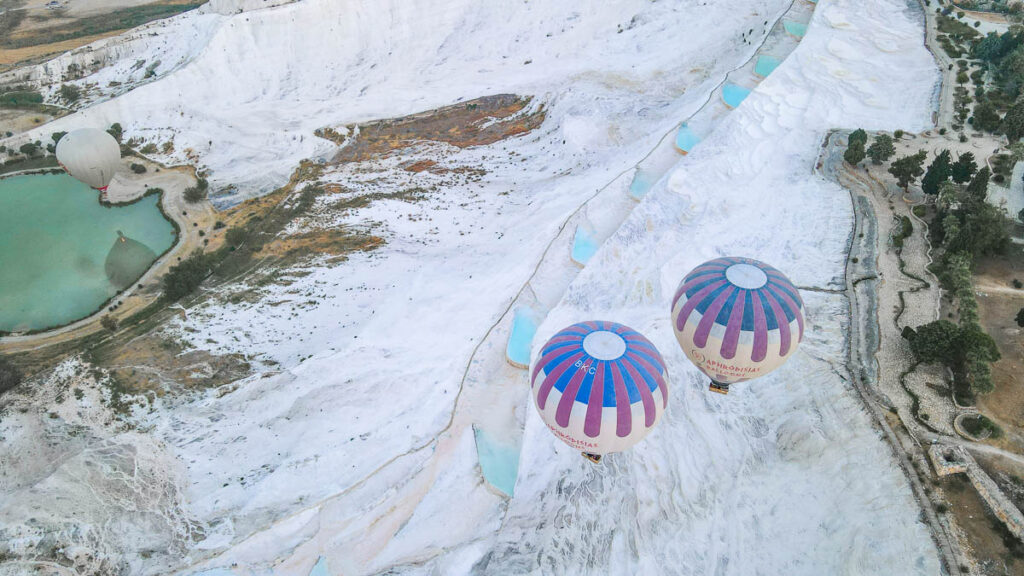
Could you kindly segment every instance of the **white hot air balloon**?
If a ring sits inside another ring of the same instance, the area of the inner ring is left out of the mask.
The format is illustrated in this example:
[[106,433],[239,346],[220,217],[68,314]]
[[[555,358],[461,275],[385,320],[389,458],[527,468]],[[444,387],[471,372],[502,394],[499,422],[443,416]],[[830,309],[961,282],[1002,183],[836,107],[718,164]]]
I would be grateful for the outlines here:
[[69,175],[90,186],[101,191],[105,190],[121,164],[120,146],[113,136],[103,130],[92,128],[83,128],[65,134],[58,142],[56,148],[57,160]]

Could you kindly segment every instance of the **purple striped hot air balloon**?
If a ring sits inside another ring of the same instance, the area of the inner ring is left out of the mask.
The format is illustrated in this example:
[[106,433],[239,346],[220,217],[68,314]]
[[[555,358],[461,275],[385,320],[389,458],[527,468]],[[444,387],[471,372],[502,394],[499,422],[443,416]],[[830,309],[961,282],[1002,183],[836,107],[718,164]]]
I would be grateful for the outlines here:
[[797,289],[781,272],[762,262],[748,258],[724,257],[705,262],[684,277],[675,295],[672,306],[673,328],[681,347],[690,360],[712,380],[710,390],[725,394],[729,385],[762,376],[781,366],[796,350],[804,332],[803,304]]
[[598,462],[603,454],[625,450],[637,443],[651,430],[667,407],[668,393],[665,364],[660,354],[652,343],[635,330],[617,323],[604,321],[587,321],[570,326],[555,334],[544,346],[534,364],[531,381],[534,400],[539,414],[555,435],[571,447],[581,450],[591,461]]

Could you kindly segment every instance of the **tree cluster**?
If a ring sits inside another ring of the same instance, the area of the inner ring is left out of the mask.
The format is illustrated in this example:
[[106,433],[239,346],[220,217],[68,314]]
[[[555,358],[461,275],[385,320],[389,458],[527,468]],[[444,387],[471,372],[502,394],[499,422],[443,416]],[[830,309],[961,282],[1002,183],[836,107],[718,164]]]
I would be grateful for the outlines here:
[[209,255],[203,254],[201,250],[197,250],[180,263],[170,268],[163,280],[163,291],[166,298],[171,301],[175,301],[195,291],[206,277],[211,273],[214,259]]

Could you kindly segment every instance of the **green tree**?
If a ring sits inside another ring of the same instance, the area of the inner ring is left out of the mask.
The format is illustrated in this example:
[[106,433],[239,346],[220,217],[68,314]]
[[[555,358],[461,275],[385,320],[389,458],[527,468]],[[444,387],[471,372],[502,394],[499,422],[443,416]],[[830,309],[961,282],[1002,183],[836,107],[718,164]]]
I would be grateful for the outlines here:
[[844,160],[855,167],[858,164],[864,159],[866,154],[864,144],[858,140],[852,142],[844,153]]
[[966,193],[971,196],[980,200],[986,199],[989,180],[991,175],[990,169],[986,166],[977,172],[966,189]]
[[164,296],[171,301],[175,301],[195,291],[206,277],[211,273],[212,259],[207,255],[203,254],[201,250],[197,250],[180,263],[170,268],[163,280],[163,286]]
[[1018,312],[1015,319],[1018,326],[1020,327],[1024,327],[1024,308],[1021,308]]
[[1001,36],[995,32],[990,32],[975,45],[973,51],[974,57],[990,63],[1002,56],[1003,52],[1003,44]]
[[39,147],[36,143],[30,142],[23,144],[19,147],[19,151],[28,156],[35,156],[39,150]]
[[945,149],[940,152],[929,166],[922,179],[922,189],[924,193],[933,196],[938,195],[940,184],[948,180],[952,172],[951,154],[949,150]]
[[1022,86],[1024,86],[1024,47],[1018,46],[1003,58],[1001,60],[998,67],[997,77],[1000,85],[1004,92],[1012,98],[1016,98],[1020,93]]
[[866,146],[868,137],[866,132],[862,129],[857,129],[850,133],[848,140],[848,145],[852,145],[856,142],[860,142],[862,146]]
[[905,193],[909,191],[909,186],[924,172],[923,165],[927,155],[926,151],[922,150],[917,153],[912,155],[904,156],[892,162],[888,170],[897,180],[899,186],[903,188]]
[[984,100],[975,105],[973,113],[973,125],[975,128],[989,132],[994,132],[999,129],[1002,119],[995,105],[988,100]]
[[1017,142],[1024,134],[1024,101],[1018,101],[1010,107],[1003,119],[1001,127],[1003,132],[1008,138],[1011,143]]
[[67,132],[63,131],[59,131],[51,134],[51,137],[54,143],[56,144],[63,136],[67,134]]
[[952,164],[952,178],[955,183],[962,184],[968,182],[977,169],[977,165],[972,152],[966,152],[958,156],[957,162]]
[[991,362],[995,362],[1001,359],[1001,355],[993,338],[989,335],[975,322],[970,322],[960,327],[956,345],[957,354],[965,360]]
[[866,151],[867,156],[871,158],[872,162],[877,165],[889,160],[895,152],[894,142],[891,136],[885,133],[877,135],[872,144]]
[[942,319],[920,326],[916,329],[913,337],[909,340],[911,349],[919,361],[927,363],[949,363],[954,356],[954,351],[959,342],[960,331],[957,325],[947,320]]

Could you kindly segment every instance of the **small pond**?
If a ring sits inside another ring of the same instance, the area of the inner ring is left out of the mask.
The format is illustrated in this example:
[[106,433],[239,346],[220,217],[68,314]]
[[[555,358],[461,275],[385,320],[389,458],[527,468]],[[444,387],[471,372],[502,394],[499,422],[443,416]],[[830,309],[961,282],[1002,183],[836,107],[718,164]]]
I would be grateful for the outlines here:
[[159,196],[151,194],[134,203],[120,206],[105,206],[99,202],[99,193],[65,174],[16,176],[0,179],[0,332],[39,330],[64,325],[92,314],[116,294],[136,281],[156,259],[175,244],[177,232],[158,207]]

